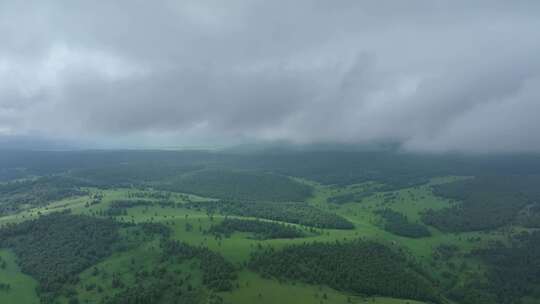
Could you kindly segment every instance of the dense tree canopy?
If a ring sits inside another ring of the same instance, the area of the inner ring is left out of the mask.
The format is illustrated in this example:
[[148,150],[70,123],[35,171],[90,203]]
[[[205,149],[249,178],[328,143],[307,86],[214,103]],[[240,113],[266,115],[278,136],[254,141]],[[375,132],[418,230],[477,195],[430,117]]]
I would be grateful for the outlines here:
[[496,243],[485,249],[476,250],[475,254],[483,259],[490,266],[487,274],[488,282],[487,290],[491,293],[496,295],[499,303],[508,304],[520,303],[520,299],[526,295],[540,295],[538,287],[540,283],[540,232],[536,231],[531,233],[525,233],[515,236],[510,243],[510,245],[505,245],[501,243]]
[[379,295],[413,299],[436,302],[441,302],[437,291],[429,280],[423,275],[402,255],[378,243],[357,240],[352,242],[316,243],[289,246],[280,251],[275,251],[271,248],[253,253],[249,267],[263,275],[286,279],[297,280],[312,284],[326,284],[336,289],[369,295]]
[[389,208],[384,208],[386,209],[377,210],[376,214],[380,215],[384,220],[384,229],[388,231],[397,235],[414,238],[427,237],[431,235],[428,229],[424,226],[418,223],[413,223],[408,220],[406,216]]
[[453,206],[438,211],[428,210],[421,219],[427,224],[432,225],[444,231],[469,231],[490,229],[500,227],[513,221],[521,210],[530,203],[540,199],[540,176],[489,176],[459,181],[451,183],[434,186],[434,194],[460,201]]
[[312,188],[308,186],[295,181],[287,177],[273,174],[251,171],[244,171],[220,169],[209,169],[197,171],[183,175],[163,183],[156,184],[155,187],[165,190],[190,193],[210,197],[225,199],[250,200],[279,201],[302,201],[311,195]]
[[336,214],[321,210],[305,203],[282,203],[260,202],[245,202],[235,201],[215,202],[209,201],[189,204],[188,207],[193,208],[203,208],[210,212],[218,212],[224,214],[253,217],[291,223],[320,228],[343,229],[350,229],[354,228],[353,224],[346,219]]
[[69,175],[86,180],[101,188],[121,187],[144,186],[154,182],[159,182],[176,177],[184,173],[204,168],[203,165],[192,164],[172,164],[164,162],[148,161],[142,161],[144,162],[124,163],[74,170]]
[[192,246],[184,242],[170,240],[163,243],[163,247],[164,257],[168,259],[174,259],[178,262],[195,258],[199,260],[201,269],[203,273],[203,284],[217,291],[227,291],[233,289],[232,280],[236,279],[236,272],[234,266],[220,255],[204,247],[198,247]]
[[19,224],[7,225],[0,230],[0,247],[9,248],[17,255],[19,265],[24,273],[29,274],[39,282],[39,293],[45,298],[59,291],[64,283],[76,281],[78,273],[101,260],[112,253],[114,243],[119,240],[119,224],[110,220],[78,215],[73,215],[68,212],[62,212],[39,217],[38,219],[26,221]]
[[261,239],[293,238],[297,238],[305,236],[305,233],[301,230],[291,225],[287,225],[279,223],[256,220],[237,219],[231,218],[225,218],[223,221],[216,225],[211,226],[208,232],[217,235],[229,236],[235,232],[248,232],[253,233],[256,238]]

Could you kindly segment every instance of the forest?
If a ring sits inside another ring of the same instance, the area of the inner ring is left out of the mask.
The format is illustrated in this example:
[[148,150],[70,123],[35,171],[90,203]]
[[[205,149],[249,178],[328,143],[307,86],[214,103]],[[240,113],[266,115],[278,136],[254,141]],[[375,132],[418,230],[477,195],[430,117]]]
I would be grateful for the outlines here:
[[234,201],[227,201],[215,202],[209,201],[189,204],[187,208],[204,209],[211,213],[218,213],[224,215],[232,215],[253,217],[284,222],[318,228],[345,229],[353,229],[354,225],[346,219],[336,214],[321,210],[305,203],[296,203],[292,202],[282,203]]
[[210,233],[219,236],[231,237],[229,236],[235,232],[246,232],[253,233],[255,238],[263,240],[267,239],[292,238],[299,238],[307,235],[301,230],[291,225],[287,225],[279,223],[256,220],[249,220],[229,218],[225,218],[223,221],[216,225],[212,225],[208,231]]
[[253,253],[249,263],[249,267],[265,276],[272,276],[282,279],[297,280],[312,284],[326,284],[334,288],[369,295],[383,295],[422,300],[440,303],[441,300],[436,289],[431,282],[408,261],[406,257],[378,243],[357,240],[350,242],[314,243],[290,246],[278,251],[271,249],[265,249]]
[[414,223],[410,222],[406,216],[398,212],[392,210],[388,208],[379,210],[374,213],[382,217],[384,222],[383,225],[384,229],[394,234],[406,237],[416,238],[427,237],[431,235],[428,229],[423,225],[418,223]]
[[526,232],[522,234],[517,235],[512,238],[510,245],[505,245],[499,242],[490,245],[488,248],[475,250],[474,254],[482,259],[489,265],[487,291],[495,295],[500,303],[509,304],[520,303],[519,299],[526,295],[538,295],[539,290],[538,285],[540,281],[540,232],[536,231],[530,233]]
[[540,228],[540,203],[538,202],[533,202],[524,207],[518,215],[518,219],[517,222],[525,227],[530,228]]
[[243,171],[216,169],[196,171],[160,184],[155,185],[156,188],[164,190],[189,193],[210,197],[224,199],[249,200],[259,200],[285,202],[290,201],[302,201],[311,195],[311,188],[295,181],[287,177],[267,173]]
[[89,184],[65,177],[42,177],[35,179],[15,181],[11,181],[0,185],[0,215],[13,213],[27,206],[38,206],[43,205],[49,202],[60,200],[69,197],[86,195],[85,191],[80,189],[81,186],[86,186]]
[[0,247],[9,248],[17,255],[19,264],[23,272],[28,273],[40,283],[37,291],[43,303],[53,303],[53,299],[62,288],[65,283],[76,281],[78,273],[111,254],[115,245],[119,240],[119,224],[109,220],[71,214],[67,211],[42,216],[35,220],[26,221],[19,224],[8,224],[0,229]]
[[110,203],[107,209],[100,214],[108,216],[118,216],[127,214],[127,209],[135,207],[147,207],[152,205],[154,203],[151,201],[139,199],[137,200],[115,200]]
[[204,165],[176,164],[168,164],[154,161],[144,162],[138,163],[131,163],[113,164],[106,166],[94,168],[76,169],[71,172],[70,176],[88,181],[102,188],[119,187],[144,186],[151,182],[156,182],[165,180],[176,177],[180,174],[202,169]]
[[212,289],[219,291],[230,291],[233,287],[232,281],[236,278],[236,271],[233,265],[227,261],[220,255],[204,247],[195,247],[183,242],[168,240],[163,245],[164,259],[174,259],[178,262],[195,258],[200,261],[200,265],[203,275],[203,284]]
[[540,175],[528,176],[484,176],[436,186],[433,188],[436,195],[456,200],[456,204],[440,211],[428,210],[422,216],[423,222],[448,232],[482,230],[498,228],[515,220],[519,212],[529,204],[540,200]]
[[386,151],[378,153],[366,151],[274,151],[241,153],[232,151],[158,151],[0,152],[0,303],[45,304],[179,303],[200,304],[294,303],[321,304],[365,303],[382,304],[531,304],[540,303],[539,259],[540,193],[540,158],[527,155],[507,157],[424,156]]
[[[19,224],[6,224],[0,230],[0,248],[10,248],[18,257],[18,262],[22,271],[32,276],[39,282],[38,293],[41,303],[54,303],[57,296],[66,296],[76,300],[75,294],[64,286],[74,284],[80,280],[77,274],[116,252],[130,248],[122,237],[119,230],[133,227],[129,224],[120,224],[111,220],[72,214],[68,211],[41,216],[37,219],[23,222]],[[221,256],[203,247],[197,247],[170,240],[171,232],[168,226],[155,223],[143,223],[133,228],[140,228],[141,232],[147,235],[158,235],[161,239],[160,245],[163,251],[161,262],[173,259],[175,263],[197,259],[203,275],[203,283],[209,288],[219,291],[229,290],[233,288],[231,281],[235,278],[235,268]],[[194,300],[200,298],[200,292],[189,285],[183,286],[181,280],[167,280],[167,269],[157,267],[149,273],[145,271],[137,275],[143,276],[138,279],[138,286],[125,286],[119,277],[115,279],[113,272],[112,286],[123,291],[111,298],[104,298],[105,303],[154,303],[159,302],[165,293],[171,293],[175,296],[182,296],[184,303],[199,303]],[[132,246],[143,239],[139,239],[130,245]],[[94,268],[95,275],[99,274],[99,270]],[[5,284],[4,289],[9,290],[9,285]]]

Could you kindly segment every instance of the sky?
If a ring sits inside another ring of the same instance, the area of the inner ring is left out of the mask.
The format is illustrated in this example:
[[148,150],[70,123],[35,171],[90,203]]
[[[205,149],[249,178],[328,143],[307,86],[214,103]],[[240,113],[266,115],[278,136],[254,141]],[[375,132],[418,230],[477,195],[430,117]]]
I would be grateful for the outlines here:
[[54,141],[101,147],[161,147],[185,145],[222,145],[254,142],[331,143],[362,144],[376,142],[395,142],[408,151],[448,152],[540,152],[540,1],[504,0],[413,0],[407,1],[307,0],[125,1],[16,1],[0,0],[0,139],[26,138],[37,142]]

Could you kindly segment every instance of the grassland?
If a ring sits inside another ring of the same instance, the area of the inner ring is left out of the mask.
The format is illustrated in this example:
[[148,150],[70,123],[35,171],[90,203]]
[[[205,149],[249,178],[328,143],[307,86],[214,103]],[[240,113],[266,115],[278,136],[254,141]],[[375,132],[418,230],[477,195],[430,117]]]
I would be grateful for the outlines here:
[[[203,211],[181,208],[186,202],[212,199],[193,195],[171,194],[171,198],[178,206],[140,206],[127,209],[127,214],[115,218],[119,221],[136,223],[149,222],[162,223],[172,228],[172,238],[194,245],[202,245],[221,254],[241,269],[234,291],[219,293],[226,303],[292,303],[359,303],[390,304],[421,303],[405,299],[394,299],[379,297],[366,298],[361,296],[335,291],[326,286],[315,286],[292,282],[282,283],[272,279],[265,279],[241,266],[245,264],[254,248],[261,246],[271,246],[277,249],[287,245],[313,241],[351,240],[357,238],[373,239],[404,250],[414,256],[436,278],[444,282],[445,278],[441,274],[445,271],[452,271],[451,267],[434,259],[433,252],[441,244],[458,246],[460,254],[451,260],[456,264],[467,263],[470,267],[458,275],[464,280],[471,271],[483,271],[483,265],[475,259],[465,257],[466,253],[492,240],[503,240],[507,230],[498,230],[491,232],[443,233],[432,227],[428,227],[432,235],[421,239],[402,237],[386,232],[380,224],[380,219],[373,211],[382,208],[389,208],[407,216],[410,221],[419,222],[421,212],[428,208],[438,210],[452,204],[449,200],[437,197],[432,192],[429,185],[453,181],[461,177],[446,177],[431,180],[430,184],[383,193],[375,192],[358,200],[336,204],[327,203],[329,197],[371,189],[373,185],[360,184],[344,187],[326,186],[307,180],[296,180],[313,187],[313,196],[306,201],[319,208],[336,213],[352,222],[356,228],[349,230],[327,229],[317,229],[317,233],[309,233],[307,227],[297,226],[308,234],[306,238],[261,240],[251,238],[249,233],[234,233],[228,238],[218,238],[205,232],[212,224],[222,220],[224,216],[216,215],[210,216]],[[114,200],[125,199],[138,190],[125,188],[104,190],[87,188],[90,194],[100,193],[104,196],[100,203],[88,206],[89,196],[64,199],[47,205],[0,218],[0,224],[15,223],[55,211],[69,208],[76,214],[94,215],[106,209]],[[150,240],[131,250],[115,254],[95,266],[101,269],[106,269],[108,273],[119,273],[128,284],[133,278],[133,262],[140,270],[158,262],[159,246],[155,240]],[[12,289],[8,292],[0,292],[0,303],[37,303],[38,299],[34,292],[36,282],[19,271],[15,263],[15,257],[9,251],[1,250],[0,255],[8,261],[8,267],[0,272],[0,282],[11,283]],[[80,281],[74,286],[82,302],[96,303],[102,294],[114,295],[116,291],[110,288],[110,277],[100,277],[92,274],[94,266],[79,275]],[[181,271],[193,273],[192,282],[193,286],[200,286],[200,275],[190,261],[176,266]],[[104,286],[101,294],[87,288],[95,283]],[[60,298],[61,303],[67,303],[67,298]]]
[[5,283],[10,284],[10,291],[0,291],[0,303],[26,303],[30,304],[39,303],[39,299],[35,293],[35,287],[37,286],[37,282],[31,277],[22,273],[16,263],[15,255],[11,252],[7,250],[0,250],[0,258],[4,261],[6,261],[6,269],[0,269],[0,283]]

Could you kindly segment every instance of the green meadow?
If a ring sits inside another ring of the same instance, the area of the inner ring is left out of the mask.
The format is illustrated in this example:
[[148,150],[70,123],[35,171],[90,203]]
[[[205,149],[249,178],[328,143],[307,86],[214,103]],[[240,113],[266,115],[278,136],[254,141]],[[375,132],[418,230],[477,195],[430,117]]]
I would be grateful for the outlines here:
[[[206,232],[209,228],[223,220],[224,216],[217,214],[209,215],[206,211],[183,208],[187,202],[213,200],[205,197],[173,193],[171,197],[176,206],[161,206],[157,204],[128,208],[125,214],[115,217],[116,221],[128,223],[161,223],[171,228],[172,239],[207,248],[222,255],[240,269],[232,291],[218,293],[226,303],[362,303],[366,302],[380,304],[421,303],[406,299],[396,299],[381,297],[368,297],[332,289],[327,286],[310,285],[298,282],[285,282],[263,277],[244,267],[254,249],[268,246],[278,249],[288,245],[316,241],[328,242],[353,240],[359,238],[378,241],[402,250],[417,258],[421,265],[436,277],[444,282],[443,271],[450,270],[448,265],[438,263],[433,257],[434,249],[441,244],[457,246],[460,254],[452,259],[452,264],[469,264],[468,270],[460,273],[460,278],[466,278],[468,271],[483,271],[483,265],[477,259],[465,257],[468,252],[492,240],[503,239],[504,232],[491,232],[443,233],[430,226],[431,237],[411,238],[399,236],[386,231],[375,211],[381,208],[389,208],[403,214],[412,222],[420,222],[420,214],[428,208],[439,209],[452,205],[449,200],[433,195],[430,185],[459,180],[459,176],[433,179],[429,184],[385,192],[375,192],[362,198],[338,204],[329,203],[328,199],[333,196],[356,193],[377,187],[374,183],[353,185],[345,187],[327,186],[305,180],[299,181],[313,187],[313,194],[306,202],[319,208],[342,216],[354,224],[354,229],[347,230],[329,229],[310,229],[304,226],[297,226],[307,234],[306,238],[261,240],[255,238],[249,233],[235,233],[227,238],[218,238]],[[76,290],[81,303],[97,303],[103,295],[113,296],[117,291],[111,288],[111,274],[116,273],[128,284],[134,280],[134,264],[138,270],[148,268],[159,263],[159,243],[156,239],[144,240],[134,248],[116,253],[80,274],[78,282],[70,287]],[[59,200],[42,207],[28,209],[16,214],[0,218],[0,224],[16,223],[53,212],[69,209],[76,214],[97,216],[115,200],[126,199],[140,190],[133,188],[123,188],[104,190],[87,187],[90,195]],[[14,255],[5,249],[0,254],[7,262],[7,267],[0,270],[0,281],[11,285],[10,291],[0,292],[0,303],[38,303],[38,298],[35,292],[36,282],[30,277],[21,273],[16,264]],[[190,261],[175,266],[179,272],[192,273],[191,283],[206,291],[203,297],[213,292],[202,288],[200,274]],[[104,196],[99,203],[92,205],[87,204],[91,196],[98,193]],[[92,274],[96,266],[105,274],[98,276]],[[68,303],[68,297],[59,297],[60,303]],[[99,286],[98,293],[95,286]]]

